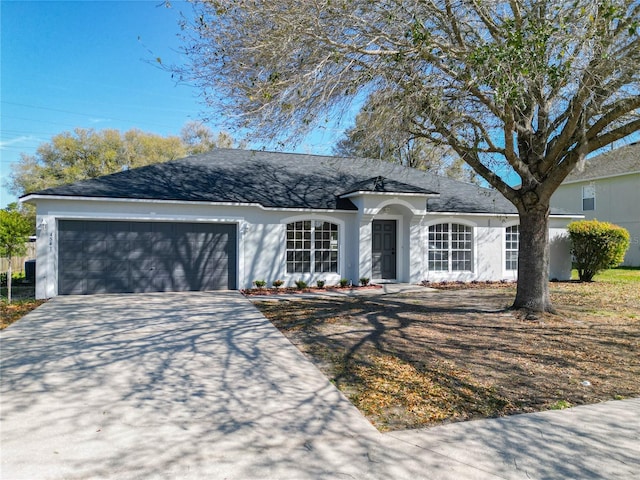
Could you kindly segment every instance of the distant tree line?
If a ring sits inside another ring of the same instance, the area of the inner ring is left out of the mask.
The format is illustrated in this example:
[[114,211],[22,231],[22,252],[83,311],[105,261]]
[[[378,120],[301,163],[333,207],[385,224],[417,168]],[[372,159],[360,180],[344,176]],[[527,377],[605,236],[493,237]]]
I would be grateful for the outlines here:
[[12,171],[6,184],[10,191],[19,196],[35,191],[97,177],[125,170],[176,159],[195,154],[203,153],[215,148],[225,148],[242,147],[228,133],[222,132],[215,134],[204,124],[197,122],[188,122],[182,130],[180,136],[163,136],[134,129],[124,132],[114,129],[97,130],[78,128],[55,135],[50,141],[41,144],[34,155],[21,154],[19,161],[12,165]]

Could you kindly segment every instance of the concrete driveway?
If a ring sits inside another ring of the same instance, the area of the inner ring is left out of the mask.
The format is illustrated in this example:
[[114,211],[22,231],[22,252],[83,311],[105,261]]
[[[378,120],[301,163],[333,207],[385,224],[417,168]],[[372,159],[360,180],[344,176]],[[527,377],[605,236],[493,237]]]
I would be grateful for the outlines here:
[[452,425],[423,430],[381,434],[238,292],[197,293],[57,297],[0,334],[1,350],[0,431],[1,479],[143,479],[157,478],[204,479],[321,479],[354,478],[362,479],[637,478],[640,474],[640,399],[561,411]]

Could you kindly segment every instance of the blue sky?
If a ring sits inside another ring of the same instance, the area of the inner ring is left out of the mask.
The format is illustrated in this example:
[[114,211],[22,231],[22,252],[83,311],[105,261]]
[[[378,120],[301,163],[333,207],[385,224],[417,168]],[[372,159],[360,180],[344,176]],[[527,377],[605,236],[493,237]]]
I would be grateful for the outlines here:
[[[21,153],[32,155],[40,144],[49,141],[53,135],[79,127],[99,129],[113,128],[125,131],[134,128],[163,135],[177,135],[188,120],[198,120],[206,108],[197,101],[198,90],[186,85],[177,85],[168,72],[159,68],[154,59],[159,56],[165,64],[181,63],[178,19],[181,13],[189,15],[192,7],[184,1],[172,0],[172,8],[166,8],[161,0],[119,1],[30,1],[0,0],[0,209],[16,199],[4,186],[4,182]],[[333,127],[317,130],[291,150],[304,153],[329,154],[342,131]],[[615,145],[621,146],[639,137],[635,135]],[[220,131],[222,125],[208,124],[215,131]],[[271,147],[249,143],[250,148]]]
[[[19,159],[20,153],[33,154],[38,146],[57,134],[77,127],[98,129],[115,128],[124,131],[134,128],[163,135],[178,134],[186,122],[198,119],[205,107],[198,102],[196,89],[185,85],[176,85],[170,74],[155,66],[155,58],[160,57],[165,64],[180,62],[178,50],[180,46],[178,20],[181,12],[189,14],[191,8],[187,3],[173,0],[171,9],[162,6],[162,0],[130,1],[24,1],[2,0],[0,4],[1,27],[0,142],[0,185],[7,178],[12,163]],[[297,147],[297,151],[329,155],[335,138],[318,137]],[[0,189],[0,208],[17,199],[2,185]],[[220,130],[220,125],[209,124],[214,131]]]

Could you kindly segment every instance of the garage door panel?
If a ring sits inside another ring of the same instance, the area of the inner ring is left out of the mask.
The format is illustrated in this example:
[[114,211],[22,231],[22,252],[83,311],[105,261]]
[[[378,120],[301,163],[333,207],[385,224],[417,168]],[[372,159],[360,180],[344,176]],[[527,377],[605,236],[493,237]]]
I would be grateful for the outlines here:
[[156,267],[157,262],[155,259],[142,256],[139,258],[131,258],[132,256],[130,254],[128,263],[133,273],[134,272],[148,272],[153,271]]
[[82,254],[84,249],[84,243],[80,241],[60,241],[59,244],[59,260],[72,261],[78,259],[78,253]]
[[[67,266],[70,270],[79,271],[81,271],[86,268],[86,261],[82,259],[68,258],[70,259],[61,259],[58,261],[64,261]],[[76,278],[74,277],[69,277],[72,278]]]
[[139,233],[137,234],[153,232],[153,224],[149,222],[121,222],[126,223],[130,232]]
[[59,239],[58,252],[59,274],[58,289],[60,294],[143,292],[164,291],[203,290],[236,288],[236,226],[224,224],[100,221],[70,221],[60,220],[59,225]]
[[66,279],[61,282],[59,280],[59,290],[63,290],[67,294],[73,295],[80,294],[85,294],[87,290],[87,284],[85,279]]
[[101,294],[110,293],[134,293],[130,286],[128,281],[123,281],[111,280],[107,281],[104,279],[86,279],[86,292],[77,292],[79,293],[86,294],[87,292]]
[[104,272],[109,270],[112,266],[112,261],[107,259],[91,258],[91,257],[86,259],[86,268],[85,266],[87,272]]
[[71,231],[60,231],[58,235],[59,241],[83,241],[86,237],[83,231]]
[[106,239],[102,238],[103,239],[95,240],[87,239],[82,242],[83,247],[79,247],[79,251],[82,251],[89,256],[93,256],[104,255],[110,253],[110,248]]
[[174,251],[175,247],[175,242],[171,239],[158,239],[152,243],[152,254],[166,254]]

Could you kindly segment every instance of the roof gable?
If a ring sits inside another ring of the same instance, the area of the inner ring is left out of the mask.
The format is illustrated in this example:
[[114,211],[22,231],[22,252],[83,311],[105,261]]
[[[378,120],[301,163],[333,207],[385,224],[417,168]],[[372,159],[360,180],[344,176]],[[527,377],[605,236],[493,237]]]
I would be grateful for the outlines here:
[[598,179],[634,173],[640,173],[640,142],[636,142],[620,148],[603,153],[585,161],[581,169],[577,167],[568,175],[563,183],[567,183]]
[[383,176],[376,176],[357,183],[349,189],[341,194],[340,196],[344,198],[356,193],[369,193],[392,194],[408,194],[430,196],[438,196],[437,192],[429,190],[402,182],[387,178]]

